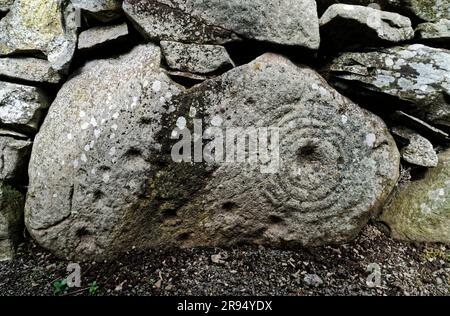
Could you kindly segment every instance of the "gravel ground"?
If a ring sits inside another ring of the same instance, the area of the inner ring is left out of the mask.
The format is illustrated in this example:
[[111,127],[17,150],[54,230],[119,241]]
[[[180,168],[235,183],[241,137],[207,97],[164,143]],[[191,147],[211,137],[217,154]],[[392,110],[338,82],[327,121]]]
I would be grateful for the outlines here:
[[[82,287],[78,289],[65,289],[57,295],[87,295],[91,288],[91,295],[293,295],[299,296],[310,295],[441,295],[450,296],[450,246],[414,244],[395,241],[387,237],[374,226],[369,225],[354,242],[343,246],[290,250],[276,250],[260,247],[242,247],[230,249],[207,249],[150,251],[139,253],[133,251],[113,261],[81,264],[82,278]],[[0,264],[0,295],[55,295],[55,283],[65,278],[68,274],[66,270],[68,263],[60,260],[40,248],[29,240],[21,246],[15,261]],[[377,287],[368,287],[367,280],[375,280],[378,264],[381,274],[381,284]],[[369,267],[373,273],[368,272]]]

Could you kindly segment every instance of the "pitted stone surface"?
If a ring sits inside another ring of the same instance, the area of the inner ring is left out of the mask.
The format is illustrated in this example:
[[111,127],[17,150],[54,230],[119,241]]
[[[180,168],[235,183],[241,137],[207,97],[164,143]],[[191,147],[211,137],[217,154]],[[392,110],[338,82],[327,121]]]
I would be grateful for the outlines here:
[[[134,246],[139,248],[174,246],[208,246],[247,243],[282,245],[317,245],[351,240],[377,211],[396,183],[399,172],[399,154],[391,135],[382,121],[337,93],[312,69],[295,65],[281,56],[268,54],[186,91],[169,80],[159,67],[160,53],[157,47],[149,45],[139,47],[120,58],[89,63],[80,73],[65,84],[55,101],[36,141],[30,166],[30,185],[26,207],[26,224],[31,234],[40,244],[61,256],[80,259],[107,258]],[[205,133],[232,128],[274,128],[280,132],[279,148],[273,139],[272,153],[280,152],[280,165],[274,156],[259,163],[212,161],[209,154],[220,139],[219,134],[213,141],[205,139],[204,162],[176,162],[171,155],[179,134],[192,127],[194,118],[203,120]]]

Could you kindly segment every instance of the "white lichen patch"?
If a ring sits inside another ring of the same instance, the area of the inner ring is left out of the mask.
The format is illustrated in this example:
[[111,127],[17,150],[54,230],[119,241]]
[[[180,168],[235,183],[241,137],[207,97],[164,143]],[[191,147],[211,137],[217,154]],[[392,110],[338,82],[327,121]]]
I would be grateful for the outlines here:
[[369,134],[367,134],[365,139],[365,143],[368,147],[373,148],[375,144],[377,139],[375,134],[371,133]]
[[186,128],[187,122],[186,118],[182,117],[180,117],[177,119],[176,126],[181,130],[182,130]]

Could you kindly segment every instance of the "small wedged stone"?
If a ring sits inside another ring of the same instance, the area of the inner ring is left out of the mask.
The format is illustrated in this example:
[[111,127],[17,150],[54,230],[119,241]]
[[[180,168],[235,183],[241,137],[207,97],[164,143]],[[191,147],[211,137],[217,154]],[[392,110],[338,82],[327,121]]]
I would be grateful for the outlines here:
[[36,133],[44,113],[43,112],[49,107],[50,102],[45,92],[41,89],[35,87],[9,83],[0,81],[0,125],[26,133]]
[[365,46],[371,46],[391,44],[409,40],[414,37],[414,31],[410,19],[395,13],[387,12],[378,10],[368,7],[354,5],[340,4],[335,4],[330,6],[320,19],[320,29],[323,46],[328,50],[339,50],[352,49]]
[[436,152],[431,142],[426,139],[419,134],[407,128],[401,127],[394,127],[392,130],[393,135],[399,137],[408,142],[407,145],[400,149],[401,157],[407,162],[414,165],[430,168],[438,166],[438,157]]
[[450,0],[317,0],[319,13],[325,12],[326,9],[333,4],[338,3],[366,6],[387,11],[399,13],[415,20],[416,21],[438,21],[441,19],[450,19]]
[[231,0],[226,1],[220,0],[125,0],[123,6],[124,11],[146,38],[157,41],[162,40],[201,44],[223,44],[244,38],[277,44],[302,47],[312,50],[318,50],[320,42],[319,26],[315,0],[280,0],[276,1],[256,0],[251,1]]
[[26,135],[18,132],[6,129],[0,127],[0,136],[5,136],[15,138],[13,139],[25,140],[29,138],[30,137]]
[[23,228],[23,212],[25,197],[21,193],[9,186],[5,185],[0,182],[0,262],[13,259],[15,248],[21,235],[21,231]]
[[160,45],[164,56],[167,63],[170,68],[184,72],[206,74],[214,72],[221,69],[233,68],[233,63],[225,47],[217,45],[182,44],[184,43],[161,41]]
[[439,154],[439,163],[438,168],[428,169],[421,179],[403,185],[397,188],[392,200],[387,204],[379,220],[387,224],[391,231],[392,236],[397,239],[420,242],[438,242],[450,244],[450,149]]
[[70,0],[75,8],[85,11],[89,15],[102,22],[109,22],[121,17],[122,13],[122,0]]
[[20,57],[12,58],[4,57],[6,58],[0,58],[0,77],[4,77],[10,79],[27,81],[35,83],[44,83],[57,84],[62,80],[62,76],[58,72],[53,69],[51,64],[47,60],[32,58],[24,58]]
[[391,116],[391,120],[397,124],[405,126],[417,131],[422,134],[429,139],[435,142],[440,143],[446,143],[450,142],[450,135],[447,133],[415,117],[401,111],[397,111]]
[[439,44],[446,47],[450,47],[450,19],[443,19],[439,21],[434,23],[424,23],[419,25],[416,29],[416,33],[418,38],[424,42],[427,43]]
[[79,36],[78,44],[78,48],[81,52],[88,51],[101,48],[107,46],[111,44],[116,45],[120,45],[121,41],[127,38],[129,34],[128,27],[126,23],[118,25],[106,26],[95,27],[82,32]]
[[175,78],[179,78],[183,79],[183,78],[194,81],[195,82],[201,82],[212,78],[212,76],[199,74],[195,74],[190,72],[185,72],[179,71],[167,70],[166,73],[171,77]]
[[17,139],[11,136],[0,136],[0,182],[17,183],[22,183],[27,174],[27,168],[28,162],[31,152],[31,148],[32,144],[30,140]]
[[75,16],[75,11],[71,3],[66,0],[56,0],[52,1],[44,0],[15,0],[8,13],[0,22],[0,56],[8,56],[16,54],[29,53],[44,54],[55,70],[60,71],[65,71],[69,66],[76,48],[77,36],[77,28]]
[[[408,114],[415,116],[437,126],[445,131],[450,131],[450,68],[450,50],[433,48],[418,44],[395,47],[367,53],[345,53],[336,58],[329,66],[329,80],[334,84],[348,93],[358,97],[375,106],[382,106],[391,105],[395,111],[396,104],[403,106]],[[389,98],[389,101],[379,101],[381,98]]]

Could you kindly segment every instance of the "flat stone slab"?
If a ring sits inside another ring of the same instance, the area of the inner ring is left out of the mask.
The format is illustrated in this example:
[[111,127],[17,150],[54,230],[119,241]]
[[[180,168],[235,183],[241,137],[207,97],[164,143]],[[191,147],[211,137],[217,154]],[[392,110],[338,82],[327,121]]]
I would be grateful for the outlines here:
[[184,72],[206,74],[222,69],[232,68],[234,64],[231,59],[225,47],[217,45],[186,44],[175,42],[162,41],[160,44],[164,56],[167,63],[170,68]]
[[154,40],[163,40],[202,44],[222,44],[244,38],[284,45],[299,46],[314,50],[319,48],[320,40],[319,27],[316,4],[315,0],[281,0],[277,1],[255,0],[251,1],[229,0],[225,3],[221,0],[158,0],[154,1],[138,0],[125,0],[123,6],[124,11],[146,38]]
[[396,104],[403,106],[404,111],[446,131],[450,131],[450,105],[448,95],[450,95],[450,50],[433,48],[418,44],[413,45],[394,47],[366,53],[345,53],[336,58],[329,66],[329,78],[331,82],[350,93],[360,97],[366,102],[382,105],[386,102],[379,102],[381,97],[388,98],[388,104],[392,104],[394,111]]
[[58,72],[53,69],[51,64],[47,60],[32,58],[19,58],[21,57],[11,58],[6,57],[4,58],[0,58],[0,76],[2,76],[10,79],[27,81],[35,83],[47,83],[54,84],[58,83],[62,80],[62,76]]
[[414,38],[414,31],[410,19],[395,13],[387,12],[374,9],[370,7],[342,4],[335,4],[330,6],[320,19],[320,28],[323,46],[330,50],[336,50],[353,49],[358,47],[384,45],[406,41]]
[[79,35],[78,46],[79,51],[87,51],[104,47],[108,45],[113,43],[120,44],[120,41],[125,39],[128,37],[129,33],[127,24],[124,24],[109,26],[94,27],[83,32]]

